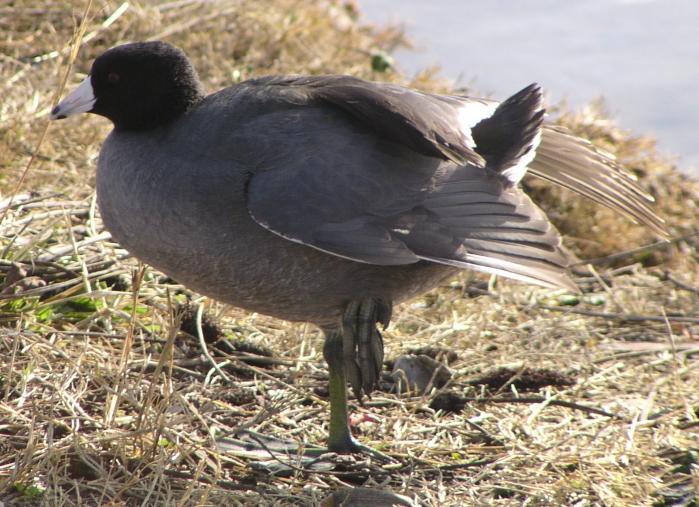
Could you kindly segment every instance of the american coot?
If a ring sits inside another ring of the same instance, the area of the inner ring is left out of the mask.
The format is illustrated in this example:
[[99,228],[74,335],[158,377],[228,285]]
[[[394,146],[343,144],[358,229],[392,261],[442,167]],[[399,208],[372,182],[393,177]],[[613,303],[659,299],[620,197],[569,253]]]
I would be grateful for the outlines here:
[[369,82],[348,76],[279,76],[256,78],[206,96],[184,52],[164,42],[139,42],[112,48],[95,60],[90,76],[50,113],[55,120],[88,111],[110,119],[115,127],[102,146],[97,169],[97,194],[103,221],[117,241],[139,258],[199,292],[235,306],[293,321],[309,321],[325,332],[324,354],[329,366],[331,406],[329,449],[344,452],[359,449],[348,428],[346,386],[348,380],[357,396],[372,391],[382,367],[383,343],[377,325],[388,326],[392,305],[431,289],[463,267],[543,285],[577,290],[566,269],[569,259],[557,231],[518,185],[527,170],[620,212],[663,235],[663,223],[649,207],[652,200],[613,160],[559,127],[544,124],[541,91],[537,85],[528,86],[502,103],[459,96],[434,95],[391,84]]

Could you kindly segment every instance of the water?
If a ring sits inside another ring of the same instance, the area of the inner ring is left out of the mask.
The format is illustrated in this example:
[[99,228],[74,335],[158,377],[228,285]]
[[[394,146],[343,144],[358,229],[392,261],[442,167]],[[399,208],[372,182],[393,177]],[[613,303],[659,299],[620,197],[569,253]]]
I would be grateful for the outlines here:
[[650,134],[657,138],[662,152],[677,155],[680,168],[699,176],[699,0],[586,0],[582,2],[555,0],[361,0],[362,11],[368,21],[401,23],[417,46],[416,50],[398,52],[396,56],[402,70],[412,73],[431,65],[439,65],[446,76],[488,95],[501,99],[534,81],[543,85],[553,103],[564,98],[571,107],[581,106],[601,96],[605,98],[610,112],[621,126],[637,134]]

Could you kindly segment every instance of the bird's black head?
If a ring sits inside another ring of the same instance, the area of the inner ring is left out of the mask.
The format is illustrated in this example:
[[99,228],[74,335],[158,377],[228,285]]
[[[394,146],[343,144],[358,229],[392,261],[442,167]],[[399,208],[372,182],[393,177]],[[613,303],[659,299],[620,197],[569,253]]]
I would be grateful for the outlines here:
[[179,49],[160,41],[131,43],[115,47],[105,52],[94,61],[90,76],[52,111],[51,118],[58,119],[82,112],[90,112],[109,118],[118,130],[147,130],[170,123],[203,98],[202,89],[196,73],[184,53]]

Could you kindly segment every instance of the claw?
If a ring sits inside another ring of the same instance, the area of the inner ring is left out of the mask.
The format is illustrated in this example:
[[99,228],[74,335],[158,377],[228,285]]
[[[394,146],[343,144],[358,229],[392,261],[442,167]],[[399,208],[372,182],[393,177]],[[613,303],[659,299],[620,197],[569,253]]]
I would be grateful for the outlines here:
[[390,322],[392,315],[392,311],[393,307],[391,302],[387,302],[382,300],[377,300],[377,322],[381,323],[384,330],[386,329]]
[[[365,394],[369,395],[373,389],[376,383],[377,377],[372,356],[374,347],[372,347],[376,332],[376,306],[375,301],[371,300],[361,302],[357,318],[357,330],[356,337],[358,349],[357,352],[362,383],[362,388]],[[381,350],[381,356],[383,356],[383,350]]]
[[358,302],[353,301],[349,303],[344,313],[342,324],[343,348],[343,365],[348,380],[356,397],[361,401],[363,393],[369,395],[378,382],[383,363],[383,339],[377,328],[377,323],[381,323],[385,329],[391,318],[392,304],[379,299],[369,298]]
[[381,371],[383,367],[384,353],[384,348],[383,339],[381,334],[375,327],[373,330],[374,335],[370,343],[371,347],[373,360],[374,362],[373,366],[376,373],[375,384],[380,378]]

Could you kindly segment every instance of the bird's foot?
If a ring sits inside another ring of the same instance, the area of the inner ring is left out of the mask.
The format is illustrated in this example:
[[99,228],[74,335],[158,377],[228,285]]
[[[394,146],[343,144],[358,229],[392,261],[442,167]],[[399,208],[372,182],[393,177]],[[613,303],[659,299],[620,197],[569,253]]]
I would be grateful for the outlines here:
[[391,319],[392,303],[376,298],[368,298],[363,300],[350,302],[347,306],[343,315],[342,324],[342,343],[343,365],[345,374],[357,399],[361,401],[363,393],[369,395],[379,380],[382,368],[384,355],[383,340],[381,335],[377,328],[379,322],[385,329]]
[[333,470],[336,466],[326,458],[329,452],[327,448],[318,446],[308,446],[301,443],[288,440],[277,439],[251,430],[245,430],[238,433],[235,438],[225,437],[216,437],[216,443],[219,451],[232,455],[245,460],[249,460],[249,466],[254,469],[258,469],[274,475],[287,476],[299,470],[307,472],[312,471],[316,472]]
[[351,436],[346,436],[341,439],[330,440],[328,446],[328,451],[340,454],[363,454],[376,460],[383,463],[394,463],[397,461],[386,454],[362,444]]
[[331,445],[327,448],[319,446],[310,446],[287,440],[278,439],[249,430],[238,433],[237,438],[220,437],[215,440],[220,451],[250,461],[250,466],[274,475],[287,476],[299,471],[308,472],[319,472],[335,470],[338,465],[346,464],[347,458],[342,458],[337,454],[360,454],[373,459],[380,463],[396,463],[394,459],[387,455],[359,443],[350,437],[343,445]]

